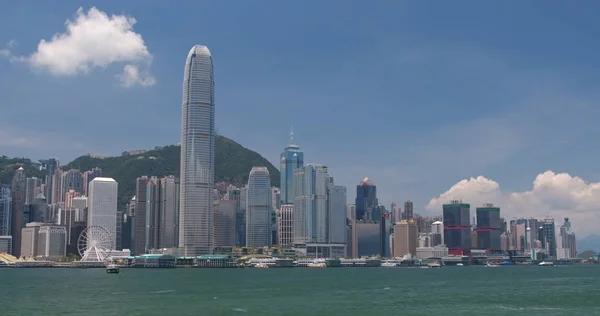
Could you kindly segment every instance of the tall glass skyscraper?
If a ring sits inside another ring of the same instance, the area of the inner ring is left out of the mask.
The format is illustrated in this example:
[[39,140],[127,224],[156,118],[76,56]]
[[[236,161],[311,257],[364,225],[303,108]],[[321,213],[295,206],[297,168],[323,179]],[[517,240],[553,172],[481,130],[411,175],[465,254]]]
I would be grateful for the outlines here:
[[182,256],[193,256],[205,254],[212,254],[214,245],[213,240],[213,205],[214,171],[215,123],[214,77],[211,53],[206,46],[196,45],[189,51],[185,65],[183,85],[181,157],[180,169],[180,203],[179,248]]
[[329,177],[326,166],[318,164],[309,164],[296,170],[294,174],[294,182],[295,198],[293,202],[294,208],[293,214],[294,218],[294,243],[328,243],[328,185]]
[[357,191],[355,203],[356,207],[356,220],[368,220],[379,221],[378,210],[376,210],[378,206],[378,201],[376,191],[376,187],[366,176],[360,183],[357,187]]
[[271,222],[272,200],[270,178],[269,170],[265,167],[253,167],[249,175],[247,190],[246,231],[246,247],[260,247],[271,246],[272,240],[272,227]]
[[303,154],[300,150],[299,146],[294,143],[294,133],[290,132],[290,143],[280,155],[280,184],[281,188],[280,193],[281,205],[288,204],[293,204],[294,198],[294,194],[293,183],[294,185],[293,174],[295,169],[300,168],[304,165]]

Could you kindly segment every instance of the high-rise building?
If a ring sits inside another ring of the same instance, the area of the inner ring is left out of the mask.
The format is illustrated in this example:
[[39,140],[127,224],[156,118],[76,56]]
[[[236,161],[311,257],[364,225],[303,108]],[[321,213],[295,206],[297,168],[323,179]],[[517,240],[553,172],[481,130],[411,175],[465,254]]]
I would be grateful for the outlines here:
[[240,207],[236,216],[236,230],[238,235],[237,244],[240,247],[246,246],[246,219],[247,197],[248,187],[247,184],[244,187],[240,188]]
[[56,201],[52,200],[52,192],[54,192],[54,187],[53,178],[59,168],[60,162],[55,158],[50,158],[46,160],[39,160],[40,164],[40,169],[48,171],[45,178],[46,190],[44,194],[48,199],[48,203],[51,204],[56,203]]
[[42,180],[35,177],[29,177],[31,178],[26,178],[26,191],[25,204],[30,204],[33,200],[40,192],[36,193],[36,189],[40,188],[42,184]]
[[273,209],[279,209],[279,208],[281,204],[281,192],[279,188],[277,187],[272,187],[272,205]]
[[480,249],[485,249],[489,251],[501,251],[501,241],[500,237],[501,233],[500,208],[488,203],[476,208],[476,216],[477,248]]
[[356,210],[356,214],[355,216],[356,220],[373,220],[378,221],[379,217],[375,216],[374,213],[377,213],[378,203],[376,191],[376,187],[366,176],[360,183],[357,187],[356,202],[355,200]]
[[406,220],[410,220],[413,219],[414,215],[413,206],[413,202],[409,200],[408,200],[404,202],[404,210],[405,218],[402,219]]
[[337,185],[330,184],[328,188],[328,240],[329,243],[338,244],[346,244],[347,231],[346,212],[346,203],[347,199],[346,192],[346,187]]
[[63,186],[62,178],[63,170],[58,167],[54,172],[54,173],[51,177],[51,184],[52,182],[51,190],[47,196],[49,202],[48,204],[57,204],[63,202],[64,197]]
[[253,167],[249,174],[247,194],[246,221],[246,246],[251,247],[260,247],[271,246],[272,241],[271,212],[272,208],[271,204],[272,200],[271,192],[270,175],[267,167]]
[[472,246],[472,240],[470,220],[470,205],[461,201],[453,201],[449,204],[443,204],[443,217],[444,241],[449,250],[449,254],[462,255],[468,255]]
[[277,212],[277,219],[278,229],[277,227],[278,235],[278,245],[285,247],[291,247],[293,244],[293,205],[289,204],[285,204],[280,206],[280,208],[276,210]]
[[106,229],[111,234],[113,249],[117,249],[117,201],[118,183],[112,178],[97,177],[89,183],[88,212],[88,227],[93,226],[100,226]]
[[294,183],[295,197],[293,202],[294,208],[294,244],[321,243],[328,243],[328,236],[327,232],[328,226],[327,220],[328,214],[327,192],[328,188],[328,175],[326,166],[318,164],[309,164],[294,171]]
[[393,257],[401,257],[407,255],[416,256],[417,252],[416,251],[419,239],[418,232],[416,223],[412,220],[403,220],[396,223],[394,227],[394,246]]
[[303,153],[298,145],[295,144],[293,130],[290,134],[290,143],[280,155],[280,186],[281,184],[280,195],[281,204],[293,204],[295,196],[294,181],[293,177],[295,170],[304,166],[304,158]]
[[27,218],[23,217],[23,221],[25,224],[31,222],[48,223],[52,223],[53,220],[51,210],[48,204],[45,196],[40,192],[34,199],[29,207],[29,212]]
[[540,240],[542,244],[542,248],[546,250],[547,256],[551,258],[556,258],[557,245],[556,240],[555,224],[554,219],[549,216],[541,221],[541,226],[539,229]]
[[38,243],[39,233],[40,228],[45,224],[36,222],[28,223],[21,230],[22,241],[20,247],[19,254],[25,258],[33,258],[39,255],[39,241]]
[[67,233],[66,228],[62,226],[44,225],[39,228],[38,235],[38,255],[45,258],[56,259],[66,256],[67,238]]
[[196,45],[189,52],[186,60],[184,73],[183,88],[181,140],[180,187],[180,213],[179,236],[179,248],[181,256],[193,256],[213,253],[214,244],[213,239],[213,210],[215,122],[214,78],[213,63],[210,51],[206,46]]
[[61,189],[60,193],[63,200],[65,197],[65,193],[71,190],[80,194],[83,194],[84,190],[84,181],[83,174],[79,170],[75,169],[71,169],[61,174]]
[[564,222],[560,229],[560,240],[559,238],[560,245],[557,254],[558,259],[572,259],[577,258],[577,253],[576,238],[575,233],[571,231],[571,223],[568,218],[564,218]]
[[168,176],[160,179],[160,209],[158,230],[159,242],[158,248],[176,248],[179,240],[178,236],[179,230],[179,179],[173,176]]
[[11,191],[12,195],[12,208],[11,210],[12,214],[11,218],[12,222],[11,229],[13,246],[12,247],[15,256],[19,257],[21,246],[21,238],[22,228],[25,224],[23,220],[23,213],[26,196],[26,176],[23,168],[19,167],[16,171],[12,179]]
[[89,182],[91,182],[94,178],[102,176],[101,175],[101,169],[97,167],[83,173],[83,194],[87,196],[88,194],[88,190]]
[[[0,185],[0,236],[12,236],[11,231],[12,219],[11,221],[12,215],[12,195],[10,187]],[[12,244],[11,247],[12,250]]]
[[151,249],[156,248],[154,242],[156,224],[155,215],[159,212],[159,208],[158,179],[154,177],[143,176],[136,179],[136,203],[134,229],[134,243],[132,251],[133,254],[137,255],[149,253]]
[[72,189],[69,189],[66,193],[65,191],[64,202],[64,208],[71,208],[72,206],[72,200],[77,197],[81,195],[81,193],[76,191]]
[[236,230],[235,232],[236,218],[236,200],[221,200],[215,201],[214,210],[214,243],[215,247],[231,247],[235,246]]

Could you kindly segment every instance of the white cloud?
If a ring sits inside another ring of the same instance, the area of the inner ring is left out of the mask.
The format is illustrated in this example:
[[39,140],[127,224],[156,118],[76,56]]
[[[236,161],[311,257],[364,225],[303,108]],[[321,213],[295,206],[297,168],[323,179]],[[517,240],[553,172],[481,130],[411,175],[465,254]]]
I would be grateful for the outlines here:
[[17,43],[15,40],[11,40],[7,43],[6,44],[6,48],[2,49],[0,49],[0,56],[5,57],[10,57],[12,54],[11,49],[18,44]]
[[150,75],[146,72],[140,73],[139,66],[128,64],[124,66],[123,73],[118,76],[121,80],[123,85],[126,87],[130,87],[134,85],[138,84],[145,87],[154,85],[156,82],[155,78]]
[[551,171],[547,171],[538,175],[534,181],[532,190],[522,192],[503,192],[497,182],[482,176],[475,178],[465,179],[457,183],[438,197],[431,199],[427,206],[429,210],[439,212],[443,204],[453,200],[461,200],[471,204],[472,208],[489,202],[501,207],[502,216],[508,219],[515,217],[530,217],[543,218],[549,215],[554,217],[558,227],[564,217],[569,217],[573,223],[573,229],[583,237],[597,231],[597,225],[600,221],[600,213],[598,209],[600,205],[600,183],[588,183],[578,177],[574,177],[566,173],[555,173]]
[[[109,16],[104,12],[92,7],[87,13],[81,8],[77,11],[73,21],[66,20],[66,32],[53,35],[52,39],[48,41],[42,39],[39,43],[36,51],[30,56],[22,59],[28,62],[32,67],[47,70],[57,76],[70,76],[89,73],[95,68],[105,68],[114,63],[127,63],[127,67],[135,64],[136,69],[141,65],[149,65],[153,57],[148,50],[141,35],[133,31],[133,27],[136,21],[133,17],[118,15]],[[141,84],[147,86],[154,84],[155,80],[147,72]]]
[[0,49],[0,56],[8,57],[12,54],[11,53],[9,49]]

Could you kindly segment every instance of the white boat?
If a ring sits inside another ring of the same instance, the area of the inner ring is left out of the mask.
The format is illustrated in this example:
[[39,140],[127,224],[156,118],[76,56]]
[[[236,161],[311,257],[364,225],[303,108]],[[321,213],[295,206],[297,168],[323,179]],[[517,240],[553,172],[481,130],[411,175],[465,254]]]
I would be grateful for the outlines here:
[[431,262],[433,263],[429,263],[428,266],[430,268],[441,268],[441,264],[438,262]]
[[309,268],[325,268],[327,267],[325,262],[315,262],[317,261],[310,263],[306,266]]
[[460,267],[465,266],[461,263],[457,263],[456,266],[462,266]]
[[488,263],[484,266],[486,267],[493,268],[499,267],[499,265],[490,263]]
[[554,263],[551,261],[543,261],[538,264],[540,266],[554,266]]
[[394,260],[387,260],[381,263],[381,267],[397,267],[401,264],[400,263]]
[[119,273],[120,271],[119,267],[118,266],[114,264],[111,264],[106,267],[106,272],[109,273]]
[[255,264],[254,267],[257,268],[268,268],[270,267],[266,264],[262,263],[257,263],[259,264]]

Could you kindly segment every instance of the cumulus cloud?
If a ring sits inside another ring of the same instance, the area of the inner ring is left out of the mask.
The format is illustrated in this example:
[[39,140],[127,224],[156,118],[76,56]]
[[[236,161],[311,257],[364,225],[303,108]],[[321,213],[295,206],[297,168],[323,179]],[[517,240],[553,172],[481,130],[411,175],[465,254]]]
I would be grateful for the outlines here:
[[150,75],[146,72],[140,72],[139,67],[131,64],[126,64],[122,74],[118,76],[121,80],[123,85],[126,87],[130,87],[136,84],[143,86],[151,86],[155,84],[155,78]]
[[14,40],[10,40],[5,46],[7,48],[0,49],[0,56],[5,57],[10,57],[12,54],[11,49],[18,43]]
[[[57,76],[71,76],[90,73],[94,68],[105,68],[112,64],[125,63],[126,72],[129,71],[126,87],[138,84],[145,86],[152,86],[155,82],[154,78],[146,71],[142,77],[139,70],[140,65],[148,66],[151,62],[152,56],[147,48],[141,35],[133,31],[133,27],[136,22],[135,18],[122,15],[115,15],[109,16],[104,12],[92,7],[87,13],[81,8],[77,11],[73,20],[66,20],[66,32],[53,35],[52,39],[48,41],[43,39],[39,43],[37,49],[31,56],[22,58],[34,68],[46,70]],[[137,76],[133,75],[133,68]]]
[[567,173],[556,173],[552,171],[547,171],[538,175],[533,182],[532,190],[521,192],[505,192],[500,189],[500,185],[496,182],[481,176],[460,181],[438,197],[431,199],[426,209],[439,212],[443,204],[453,200],[460,200],[471,204],[472,208],[489,202],[501,207],[502,216],[508,219],[516,217],[528,217],[543,218],[549,215],[555,218],[558,226],[564,217],[569,217],[573,224],[574,230],[582,236],[588,235],[597,230],[597,225],[600,221],[600,213],[598,209],[600,202],[600,183],[589,183],[578,177],[571,176]]

